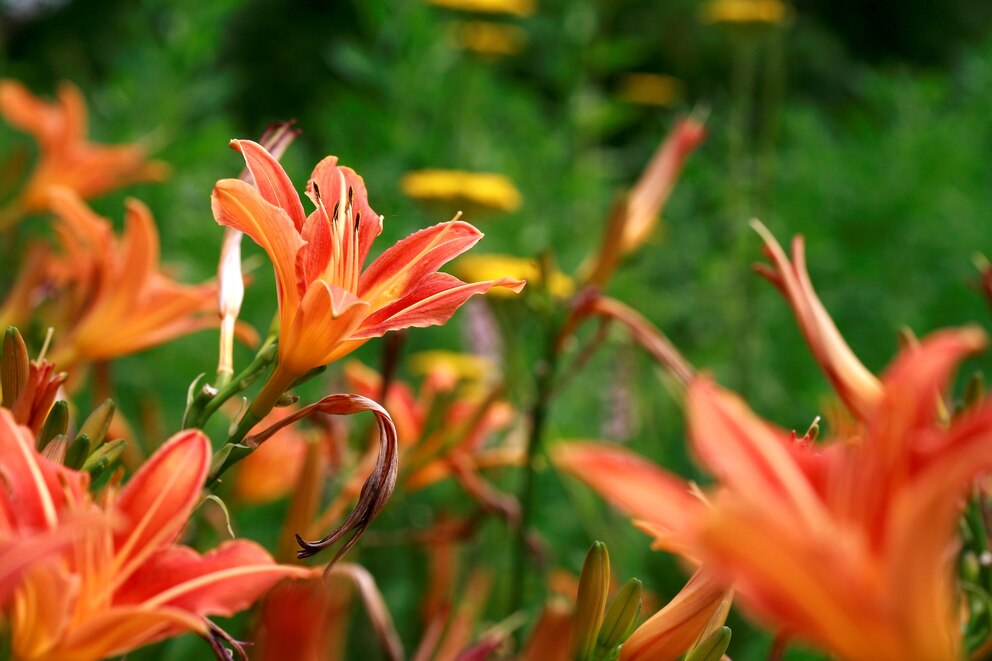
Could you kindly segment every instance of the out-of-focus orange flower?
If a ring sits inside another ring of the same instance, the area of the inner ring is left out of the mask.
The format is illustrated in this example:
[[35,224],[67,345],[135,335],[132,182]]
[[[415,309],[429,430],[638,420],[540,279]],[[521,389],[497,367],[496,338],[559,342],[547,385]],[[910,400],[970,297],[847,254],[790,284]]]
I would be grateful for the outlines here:
[[56,102],[51,103],[34,96],[25,86],[13,80],[0,80],[0,113],[8,123],[34,136],[38,142],[40,154],[36,167],[18,199],[0,215],[0,227],[17,219],[23,214],[41,211],[49,208],[48,190],[53,186],[65,186],[83,198],[91,198],[135,182],[162,180],[169,171],[164,163],[147,160],[145,149],[139,145],[107,146],[90,143],[86,138],[86,112],[85,103],[79,90],[73,84],[63,83],[59,86]]
[[567,661],[570,657],[570,644],[573,626],[573,610],[571,605],[567,600],[559,598],[550,601],[541,612],[522,654],[521,661]]
[[664,607],[635,630],[622,646],[620,657],[621,661],[675,661],[712,632],[721,627],[726,620],[732,601],[732,593],[712,572],[701,568],[690,579],[680,592]]
[[758,221],[751,223],[765,241],[765,252],[772,262],[771,266],[757,265],[756,270],[778,288],[792,308],[801,330],[815,357],[837,394],[852,413],[863,417],[875,409],[883,395],[881,383],[859,360],[846,343],[813,289],[805,263],[805,246],[801,236],[795,237],[792,243],[793,261],[789,260],[784,251],[768,230]]
[[[508,427],[514,419],[514,411],[507,403],[487,397],[486,391],[468,389],[457,392],[449,380],[450,363],[442,360],[437,366],[444,376],[434,379],[429,372],[416,396],[408,384],[398,381],[391,382],[385,396],[385,405],[391,412],[397,427],[402,453],[401,468],[405,473],[404,483],[409,490],[423,488],[448,477],[457,476],[465,470],[477,471],[479,459],[484,461],[491,451],[483,445],[497,432]],[[381,395],[381,378],[377,372],[353,360],[345,367],[345,377],[350,388],[358,394],[371,398]],[[435,390],[437,383],[449,386],[449,390]],[[517,456],[508,460],[512,465],[523,458]]]
[[[239,500],[248,503],[265,503],[279,498],[293,491],[302,472],[307,453],[308,444],[316,441],[295,426],[287,426],[275,434],[256,450],[243,460],[235,476],[234,493]],[[295,411],[289,407],[277,408],[253,429],[259,431],[291,415]]]
[[18,580],[4,609],[14,659],[84,661],[119,655],[157,640],[191,631],[210,637],[211,626],[204,617],[214,615],[228,616],[251,605],[263,592],[284,576],[306,576],[310,570],[277,565],[261,547],[244,540],[229,542],[202,556],[192,549],[175,543],[198,501],[211,459],[210,443],[200,431],[181,432],[164,444],[121,490],[112,482],[95,502],[87,491],[88,475],[51,462],[37,453],[31,432],[15,423],[7,410],[0,410],[0,538],[54,533],[81,516],[103,514],[116,525],[91,525],[57,556],[29,567]]
[[282,392],[300,375],[344,356],[368,340],[393,330],[442,324],[470,297],[496,286],[519,290],[525,283],[509,278],[467,284],[436,269],[474,245],[483,234],[463,221],[449,221],[417,232],[394,245],[363,269],[375,237],[381,232],[382,220],[369,206],[364,182],[353,170],[338,165],[336,157],[327,157],[316,166],[306,190],[317,209],[308,217],[284,169],[262,146],[250,141],[235,141],[231,144],[243,154],[256,186],[232,178],[217,182],[211,203],[217,223],[243,231],[264,248],[274,265],[278,283],[280,331],[277,366],[249,412],[257,420],[265,415]]
[[45,242],[34,242],[27,247],[24,259],[9,292],[0,309],[0,329],[12,326],[23,326],[31,321],[31,314],[40,295],[39,290],[48,282],[50,275],[51,250]]
[[[515,465],[523,461],[524,454],[522,448],[489,444],[494,435],[510,426],[516,416],[509,404],[498,399],[492,390],[484,391],[474,388],[456,388],[450,381],[450,356],[439,365],[446,374],[437,380],[428,373],[417,392],[403,381],[391,380],[383,401],[397,428],[400,455],[398,485],[410,492],[425,488],[449,478],[457,480],[461,487],[485,509],[515,520],[519,509],[513,498],[499,491],[482,476],[481,471]],[[369,471],[376,459],[375,449],[371,447],[359,461],[353,475],[340,494],[311,526],[314,530],[324,528],[337,518],[349,502],[358,495],[362,487],[361,475]],[[382,398],[382,380],[377,371],[351,360],[345,367],[345,378],[349,388],[362,397]],[[436,390],[437,383],[445,387]]]
[[606,283],[622,257],[638,248],[649,238],[657,223],[660,213],[676,183],[687,158],[705,138],[705,126],[699,119],[691,116],[680,119],[669,135],[660,145],[638,180],[625,198],[614,209],[608,222],[605,235],[599,252],[594,261],[581,269],[589,274],[587,280],[591,283],[601,286]]
[[179,284],[159,271],[159,244],[155,224],[147,207],[135,200],[128,200],[126,208],[126,228],[120,240],[116,240],[110,221],[97,215],[72,191],[62,188],[51,192],[52,206],[58,220],[55,228],[64,252],[52,272],[57,285],[63,292],[58,302],[59,312],[63,315],[50,358],[59,368],[68,369],[80,362],[105,360],[143,350],[218,323],[213,313],[217,288],[214,284],[192,286]]
[[857,419],[856,434],[819,445],[776,428],[754,414],[740,399],[701,376],[691,380],[686,397],[689,432],[697,456],[719,482],[706,505],[688,485],[626,450],[599,444],[563,445],[556,454],[556,463],[638,518],[660,546],[694,557],[739,589],[742,600],[763,620],[847,659],[951,659],[960,656],[961,630],[953,568],[956,526],[965,493],[976,476],[992,468],[992,402],[986,400],[946,424],[939,415],[938,398],[958,361],[985,345],[984,333],[976,329],[946,330],[904,350],[880,380],[866,373],[837,333],[806,279],[800,241],[794,266],[769,242],[778,271],[766,272],[787,294],[818,359]]
[[263,599],[256,628],[257,640],[250,657],[256,661],[280,661],[287,658],[296,661],[334,661],[345,658],[344,650],[347,637],[349,609],[354,591],[361,598],[384,657],[392,661],[403,659],[403,648],[383,598],[371,574],[361,566],[349,563],[341,563],[332,566],[325,576],[315,576],[305,580],[286,580],[277,585]]

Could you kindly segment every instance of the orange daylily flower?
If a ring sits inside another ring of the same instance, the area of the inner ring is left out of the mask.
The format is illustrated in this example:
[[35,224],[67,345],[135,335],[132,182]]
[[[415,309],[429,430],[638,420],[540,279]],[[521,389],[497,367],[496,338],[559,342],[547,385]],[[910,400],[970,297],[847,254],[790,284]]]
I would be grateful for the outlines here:
[[948,424],[939,417],[937,400],[958,361],[985,346],[985,335],[976,328],[942,331],[905,350],[879,380],[867,373],[849,351],[816,298],[805,274],[800,240],[793,265],[771,240],[768,244],[778,270],[765,272],[786,292],[817,358],[858,420],[854,435],[816,444],[776,428],[758,417],[740,399],[703,377],[692,378],[686,397],[689,434],[698,458],[719,482],[705,504],[686,483],[628,451],[601,444],[568,444],[557,449],[556,463],[638,518],[642,528],[654,535],[659,546],[699,559],[728,585],[736,585],[744,603],[763,620],[851,661],[959,659],[962,643],[953,564],[958,520],[964,498],[974,478],[992,468],[992,401],[986,400]]
[[56,556],[26,569],[4,608],[14,658],[28,660],[88,661],[121,654],[155,641],[189,631],[210,636],[211,626],[204,618],[210,615],[228,616],[251,605],[263,592],[283,577],[308,575],[311,570],[277,565],[262,547],[245,540],[231,541],[204,555],[176,543],[200,497],[211,459],[209,440],[198,430],[181,432],[165,443],[121,489],[109,485],[96,501],[88,493],[88,475],[51,462],[37,453],[31,433],[15,423],[7,410],[0,410],[0,537],[55,534],[81,516],[103,515],[116,525],[94,525],[76,533],[75,542]]
[[159,245],[157,232],[150,210],[137,200],[128,200],[126,207],[126,228],[120,241],[115,238],[110,221],[97,215],[72,191],[62,188],[52,191],[51,204],[58,221],[55,227],[63,250],[62,260],[53,268],[53,277],[62,292],[59,302],[61,332],[57,333],[50,360],[64,370],[84,361],[106,360],[140,351],[198,330],[216,325],[214,306],[217,288],[215,284],[193,286],[180,284],[158,271]]
[[806,266],[804,240],[798,235],[792,241],[793,262],[789,260],[784,251],[768,230],[757,220],[751,225],[761,236],[765,243],[765,253],[772,261],[772,266],[758,265],[754,269],[777,287],[792,308],[804,336],[814,355],[837,394],[852,413],[860,417],[873,410],[883,395],[881,383],[859,360],[846,343],[813,289]]
[[622,257],[634,251],[646,242],[657,225],[660,213],[675,186],[687,159],[706,137],[705,124],[694,116],[680,118],[670,133],[659,146],[632,189],[616,206],[609,217],[601,247],[595,258],[586,262],[580,269],[588,275],[584,279],[591,284],[605,286]]
[[0,226],[24,214],[47,210],[50,203],[48,192],[52,186],[65,186],[83,198],[91,198],[135,182],[162,180],[169,171],[164,163],[147,160],[145,149],[139,145],[105,146],[92,143],[86,139],[86,106],[79,89],[69,83],[62,83],[57,92],[57,100],[52,104],[35,96],[22,84],[9,79],[0,81],[0,114],[12,125],[34,136],[39,144],[40,156],[36,167],[18,199],[0,215]]
[[296,378],[312,369],[337,360],[370,339],[401,328],[429,326],[444,323],[469,297],[499,286],[518,291],[525,283],[508,278],[467,284],[436,269],[474,245],[483,235],[467,222],[452,221],[419,231],[394,245],[362,270],[373,242],[382,230],[382,219],[369,206],[364,182],[352,169],[339,166],[336,157],[326,157],[316,167],[307,186],[307,194],[317,209],[307,217],[298,195],[281,165],[261,146],[248,140],[233,140],[232,145],[243,154],[256,186],[234,179],[219,180],[213,192],[212,205],[216,222],[249,235],[267,252],[276,270],[280,328],[278,365],[250,411],[257,419],[265,414],[277,398]]

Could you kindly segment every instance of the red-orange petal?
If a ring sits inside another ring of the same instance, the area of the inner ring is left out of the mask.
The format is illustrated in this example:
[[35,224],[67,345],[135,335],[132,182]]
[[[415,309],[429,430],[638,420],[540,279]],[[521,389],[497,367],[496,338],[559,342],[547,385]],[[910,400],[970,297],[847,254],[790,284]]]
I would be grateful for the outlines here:
[[264,147],[251,140],[231,140],[231,146],[243,155],[249,172],[263,199],[275,206],[282,208],[289,216],[298,231],[302,231],[306,216],[299,196],[282,166]]
[[396,243],[373,261],[361,276],[358,293],[363,299],[371,301],[374,307],[381,307],[389,301],[406,296],[412,287],[416,287],[425,276],[436,271],[441,266],[472,247],[482,238],[483,234],[473,226],[462,221],[450,221],[420,230]]
[[197,614],[229,616],[248,607],[276,582],[288,576],[308,576],[313,570],[296,566],[278,565],[261,546],[245,539],[227,542],[202,556],[192,549],[184,546],[171,546],[160,549],[144,563],[114,595],[114,605],[144,605],[150,608],[171,607]]
[[505,287],[517,293],[526,285],[524,281],[508,278],[466,284],[450,274],[436,272],[424,275],[416,284],[409,287],[404,296],[369,315],[351,337],[355,339],[367,339],[380,336],[389,331],[412,327],[423,327],[444,324],[467,299],[477,294],[482,294],[494,287]]
[[115,536],[114,543],[116,552],[123,555],[121,562],[127,563],[173,541],[185,525],[200,496],[211,458],[211,450],[208,438],[197,429],[177,433],[151,456],[122,489],[116,503],[116,510],[124,517],[125,525]]
[[551,453],[551,459],[556,468],[581,480],[612,504],[631,516],[651,524],[652,530],[666,533],[656,540],[665,547],[678,551],[682,550],[682,541],[705,514],[704,505],[690,490],[689,485],[680,478],[669,473],[629,450],[601,443],[585,442],[565,442],[556,446]]

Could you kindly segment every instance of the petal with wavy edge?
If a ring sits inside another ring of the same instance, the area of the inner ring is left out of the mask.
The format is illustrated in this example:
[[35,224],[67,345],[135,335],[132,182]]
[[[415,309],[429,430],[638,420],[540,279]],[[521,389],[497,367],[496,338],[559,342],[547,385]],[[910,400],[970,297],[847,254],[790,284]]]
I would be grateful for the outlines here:
[[321,208],[310,214],[305,223],[302,235],[306,245],[299,255],[299,269],[303,276],[303,282],[308,285],[321,276],[327,268],[331,259],[332,247],[331,228],[324,209]]

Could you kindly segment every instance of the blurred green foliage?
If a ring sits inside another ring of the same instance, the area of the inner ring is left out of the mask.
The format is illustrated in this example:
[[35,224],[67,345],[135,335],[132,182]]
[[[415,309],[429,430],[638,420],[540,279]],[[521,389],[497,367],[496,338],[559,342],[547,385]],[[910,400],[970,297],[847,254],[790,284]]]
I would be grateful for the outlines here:
[[[785,427],[805,429],[821,408],[827,387],[803,345],[786,305],[749,270],[760,248],[746,221],[758,214],[783,242],[796,232],[806,235],[812,279],[856,353],[875,371],[895,353],[897,329],[906,326],[921,334],[946,325],[987,322],[987,305],[973,287],[972,252],[992,250],[992,120],[992,42],[985,33],[989,11],[981,2],[951,2],[938,14],[905,11],[912,3],[800,2],[784,27],[746,30],[702,24],[696,0],[603,2],[592,0],[543,0],[535,16],[515,21],[530,35],[523,53],[497,61],[459,51],[448,36],[458,14],[410,0],[336,2],[201,0],[89,0],[26,16],[3,4],[0,72],[45,93],[63,78],[79,83],[90,103],[92,135],[103,142],[147,141],[175,170],[169,183],[128,189],[151,206],[160,224],[164,258],[188,282],[211,278],[222,237],[209,212],[212,183],[241,169],[228,139],[258,136],[270,121],[295,117],[304,131],[283,161],[300,188],[316,160],[331,152],[365,176],[373,207],[387,219],[380,247],[455,211],[427,209],[400,195],[402,173],[427,166],[503,172],[518,185],[526,202],[519,212],[469,217],[488,234],[477,251],[551,256],[571,272],[600,240],[604,218],[619,189],[631,185],[678,111],[629,105],[616,96],[624,72],[647,71],[677,75],[688,90],[678,110],[707,107],[711,137],[690,161],[655,240],[627,261],[608,289],[664,329],[692,362],[744,393],[757,410]],[[618,333],[554,402],[549,438],[604,437],[612,417],[625,416],[624,442],[687,476],[694,470],[684,448],[681,415],[650,364]],[[685,577],[670,558],[648,552],[646,539],[583,488],[545,471],[539,474],[536,523],[548,545],[550,565],[578,569],[591,539],[605,540],[623,576],[639,576],[662,600],[676,593]],[[189,381],[215,364],[214,334],[207,332],[117,363],[113,372],[127,416],[161,406],[162,434],[176,430]],[[410,650],[420,635],[416,595],[423,583],[425,559],[395,547],[370,545],[353,556],[374,571]],[[501,306],[516,330],[509,352],[520,374],[512,395],[523,406],[533,394],[528,373],[541,351],[537,321]],[[265,329],[275,307],[272,274],[254,245],[249,248],[257,264],[242,317]],[[373,531],[421,524],[434,504],[452,500],[442,488],[388,508]],[[410,332],[408,350],[467,347],[463,313],[448,327]],[[770,639],[736,619],[731,653],[735,659],[764,659]],[[506,572],[510,550],[502,524],[491,523],[473,552]],[[276,528],[285,504],[251,510],[236,526],[251,536]],[[204,649],[184,639],[137,654],[132,658],[188,658]],[[96,201],[96,209],[120,222],[124,192]],[[31,143],[5,127],[0,130],[0,152]],[[334,368],[314,395],[341,382]],[[359,352],[362,360],[377,364],[374,342]]]

